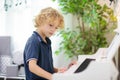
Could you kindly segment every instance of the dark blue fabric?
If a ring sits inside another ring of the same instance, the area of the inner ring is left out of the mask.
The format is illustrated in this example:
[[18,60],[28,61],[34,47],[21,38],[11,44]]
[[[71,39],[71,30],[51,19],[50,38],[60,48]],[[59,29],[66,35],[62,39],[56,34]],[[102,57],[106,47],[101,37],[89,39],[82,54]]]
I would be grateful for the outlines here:
[[36,59],[37,61],[37,65],[44,69],[45,70],[51,73],[54,73],[53,64],[52,53],[51,46],[51,42],[49,38],[46,38],[47,43],[44,42],[41,37],[38,33],[34,31],[32,35],[28,40],[25,47],[24,52],[24,64],[25,68],[26,80],[48,80],[46,79],[45,79],[34,74],[30,72],[28,66],[28,62],[32,59]]

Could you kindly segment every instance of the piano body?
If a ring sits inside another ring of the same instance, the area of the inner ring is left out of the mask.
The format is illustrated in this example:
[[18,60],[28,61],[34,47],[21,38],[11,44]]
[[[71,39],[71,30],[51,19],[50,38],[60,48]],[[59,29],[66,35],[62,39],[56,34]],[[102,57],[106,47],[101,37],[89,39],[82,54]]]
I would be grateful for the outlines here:
[[118,74],[118,69],[116,67],[113,61],[113,59],[115,55],[116,54],[118,49],[120,45],[120,29],[117,29],[115,30],[116,34],[109,47],[107,48],[99,48],[97,52],[95,54],[91,55],[79,55],[78,58],[77,64],[74,65],[69,68],[66,72],[62,73],[57,73],[53,74],[53,80],[117,80],[118,76],[119,72]]

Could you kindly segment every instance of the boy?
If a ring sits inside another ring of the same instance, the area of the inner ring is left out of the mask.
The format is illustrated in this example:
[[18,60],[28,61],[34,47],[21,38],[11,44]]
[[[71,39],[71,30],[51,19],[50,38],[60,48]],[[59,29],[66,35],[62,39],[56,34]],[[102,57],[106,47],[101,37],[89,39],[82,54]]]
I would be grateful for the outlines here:
[[52,74],[59,71],[60,72],[64,72],[66,69],[65,68],[61,69],[57,70],[59,69],[53,67],[53,63],[51,47],[51,42],[49,38],[50,37],[54,34],[57,29],[63,28],[64,24],[63,16],[57,11],[54,9],[50,7],[44,9],[42,9],[40,14],[36,16],[35,21],[35,25],[36,29],[28,40],[25,47],[24,52],[24,64],[25,68],[26,80],[51,80],[52,78]]

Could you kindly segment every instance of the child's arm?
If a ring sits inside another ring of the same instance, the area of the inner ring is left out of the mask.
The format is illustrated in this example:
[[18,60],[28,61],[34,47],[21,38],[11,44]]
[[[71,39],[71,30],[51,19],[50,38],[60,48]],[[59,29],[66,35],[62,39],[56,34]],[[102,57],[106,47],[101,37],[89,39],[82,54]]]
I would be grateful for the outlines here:
[[54,68],[54,72],[57,73],[58,72],[58,68]]
[[61,67],[63,68],[54,68],[55,73],[58,73],[56,72],[61,73],[63,73],[68,70],[67,69],[66,67]]
[[31,72],[41,77],[45,78],[49,80],[52,80],[52,74],[39,67],[37,64],[37,61],[35,60],[30,60],[29,63],[29,68]]

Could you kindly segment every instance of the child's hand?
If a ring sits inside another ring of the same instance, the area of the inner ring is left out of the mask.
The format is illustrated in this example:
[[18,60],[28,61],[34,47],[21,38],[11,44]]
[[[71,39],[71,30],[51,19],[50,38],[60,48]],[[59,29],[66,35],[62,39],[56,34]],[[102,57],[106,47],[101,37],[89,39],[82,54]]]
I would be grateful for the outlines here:
[[73,61],[68,65],[68,69],[69,68],[73,65],[77,64],[77,61]]
[[61,68],[59,68],[58,71],[58,73],[63,73],[68,70],[67,69],[66,67],[65,67]]

